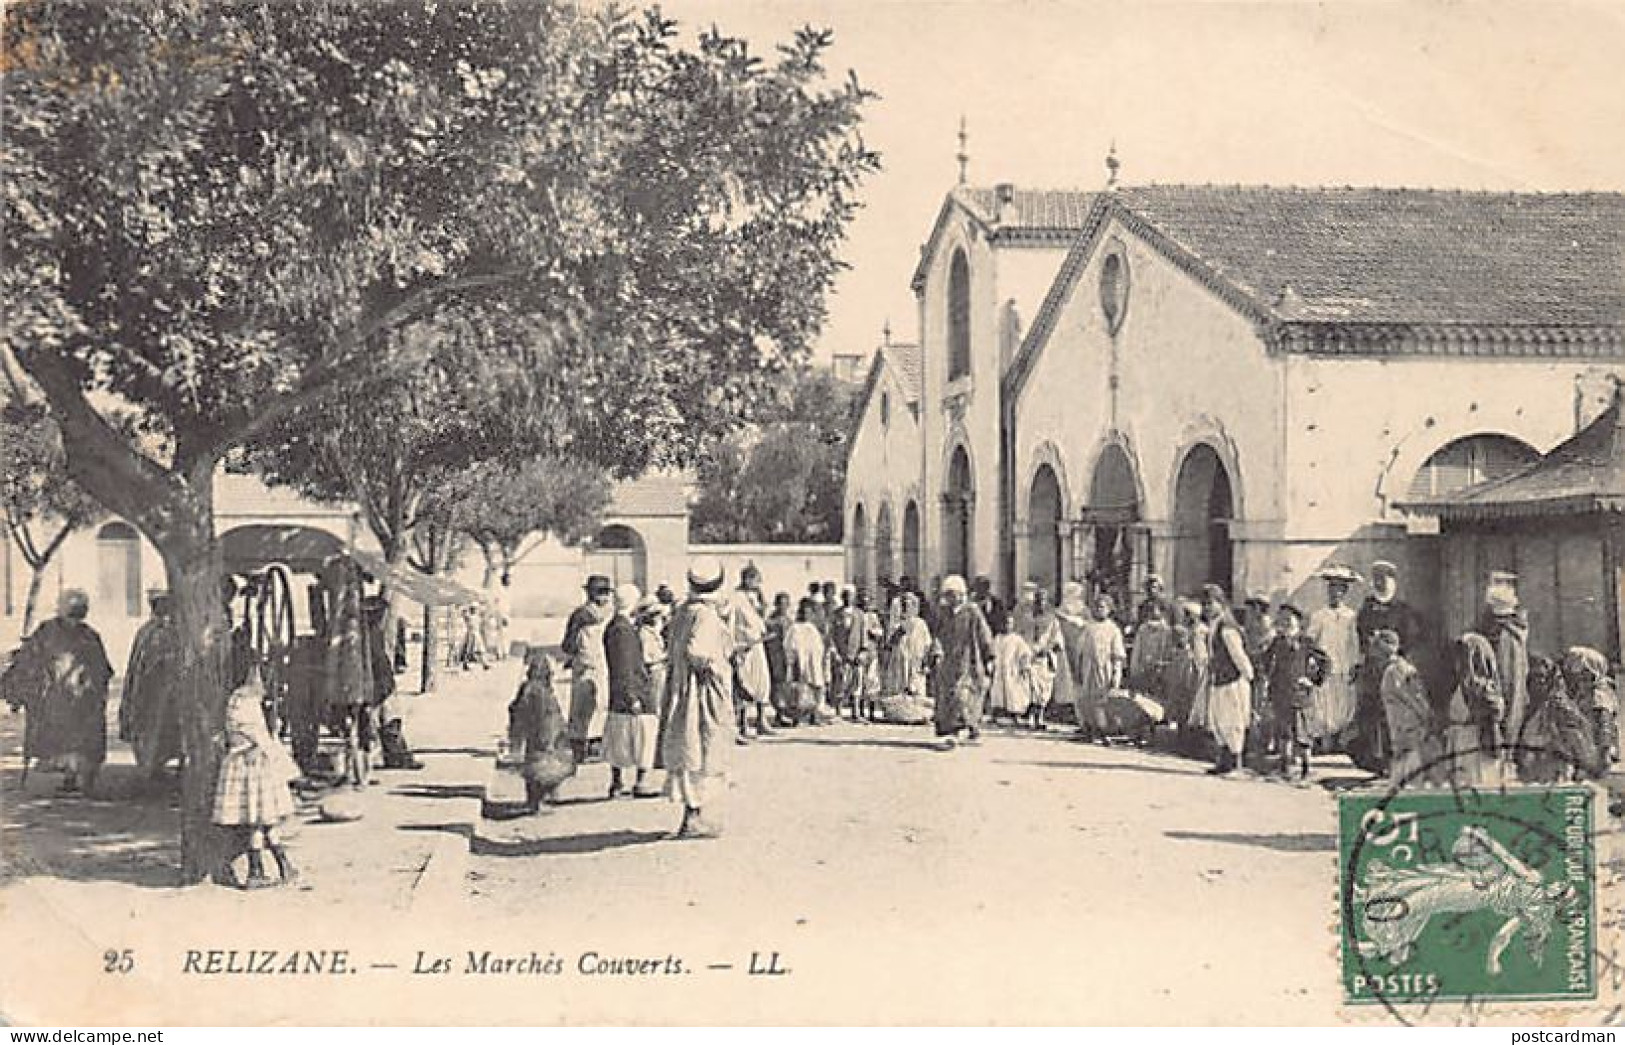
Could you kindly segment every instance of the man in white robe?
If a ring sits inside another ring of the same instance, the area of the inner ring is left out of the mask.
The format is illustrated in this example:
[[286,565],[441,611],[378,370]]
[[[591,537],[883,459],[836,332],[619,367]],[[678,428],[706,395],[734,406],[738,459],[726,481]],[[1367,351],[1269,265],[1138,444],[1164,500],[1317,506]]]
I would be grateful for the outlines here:
[[732,635],[734,644],[735,694],[737,705],[739,743],[747,743],[751,733],[751,708],[756,710],[754,729],[757,735],[770,735],[774,732],[767,723],[767,711],[771,704],[772,683],[765,643],[767,635],[760,572],[753,564],[747,564],[742,571],[739,586],[730,601]]
[[670,631],[670,707],[663,752],[670,792],[684,804],[684,815],[677,838],[713,838],[719,835],[714,809],[709,818],[704,811],[725,782],[728,754],[734,743],[733,664],[734,645],[731,631],[720,610],[723,569],[715,557],[703,556],[695,560],[688,573],[690,596],[676,611]]

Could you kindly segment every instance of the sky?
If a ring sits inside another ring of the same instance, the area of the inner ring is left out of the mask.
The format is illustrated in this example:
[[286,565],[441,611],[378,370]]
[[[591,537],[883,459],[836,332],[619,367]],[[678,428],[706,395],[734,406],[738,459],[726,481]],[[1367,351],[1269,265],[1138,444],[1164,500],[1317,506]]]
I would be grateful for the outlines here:
[[690,31],[712,25],[748,40],[763,56],[804,23],[834,29],[831,72],[852,71],[881,97],[867,109],[863,137],[882,154],[884,170],[868,182],[842,258],[849,264],[830,302],[830,321],[814,354],[871,351],[889,320],[896,340],[915,340],[917,319],[909,278],[944,195],[956,183],[959,121],[967,121],[970,183],[1095,190],[1105,186],[1105,157],[1115,142],[1123,183],[1210,183],[1370,185],[1535,191],[1625,189],[1625,2],[1464,3],[1369,0],[1317,3],[1282,0],[1103,3],[1014,0],[661,0],[660,8]]

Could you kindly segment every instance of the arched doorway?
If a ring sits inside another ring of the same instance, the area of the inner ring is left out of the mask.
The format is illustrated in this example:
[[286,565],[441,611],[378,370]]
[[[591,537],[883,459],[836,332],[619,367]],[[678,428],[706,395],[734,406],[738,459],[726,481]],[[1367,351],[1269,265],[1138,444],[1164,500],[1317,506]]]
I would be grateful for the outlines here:
[[1115,441],[1105,444],[1092,472],[1088,502],[1082,513],[1084,553],[1086,560],[1080,573],[1087,579],[1092,590],[1106,592],[1112,596],[1120,614],[1129,614],[1134,592],[1139,588],[1148,569],[1151,555],[1149,531],[1141,525],[1139,486],[1133,462],[1124,446]]
[[97,604],[105,613],[139,617],[142,612],[142,587],[140,539],[134,528],[124,522],[114,521],[104,525],[97,533],[98,564],[97,579]]
[[1229,529],[1234,513],[1232,479],[1217,451],[1210,445],[1202,443],[1190,448],[1181,464],[1176,482],[1174,509],[1174,581],[1177,592],[1189,594],[1208,583],[1220,584],[1229,596],[1235,597],[1233,549]]
[[878,584],[889,584],[897,579],[893,545],[893,521],[889,504],[883,503],[878,512],[875,525],[875,577]]
[[1028,578],[1057,598],[1063,575],[1061,528],[1065,512],[1059,481],[1054,469],[1047,463],[1040,466],[1034,476],[1028,499]]
[[924,584],[920,574],[920,521],[918,508],[915,502],[911,500],[906,504],[903,516],[902,549],[903,561],[902,572],[916,584]]
[[854,510],[850,541],[850,554],[851,582],[866,590],[871,584],[868,525],[864,507],[860,502]]
[[608,576],[613,584],[633,583],[647,592],[647,555],[645,543],[637,530],[622,524],[611,524],[603,527],[595,536],[586,557],[588,573]]
[[943,518],[943,550],[942,569],[944,574],[957,574],[968,579],[971,572],[971,540],[974,503],[974,485],[968,453],[962,445],[955,449],[950,461],[946,487],[942,496]]

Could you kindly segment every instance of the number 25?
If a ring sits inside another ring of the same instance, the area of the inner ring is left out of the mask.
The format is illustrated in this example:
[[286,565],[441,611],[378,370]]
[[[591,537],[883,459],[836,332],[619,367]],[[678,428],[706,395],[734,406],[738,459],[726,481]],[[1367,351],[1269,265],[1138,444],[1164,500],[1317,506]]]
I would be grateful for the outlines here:
[[[1378,808],[1369,810],[1362,818],[1361,828],[1374,846],[1393,846],[1390,855],[1395,861],[1409,861],[1414,854],[1413,845],[1418,841],[1417,815],[1413,813],[1397,813],[1390,818],[1385,809]],[[1409,844],[1395,844],[1403,835]]]
[[129,949],[105,951],[103,956],[104,966],[104,973],[127,974],[134,970],[135,964],[133,950]]

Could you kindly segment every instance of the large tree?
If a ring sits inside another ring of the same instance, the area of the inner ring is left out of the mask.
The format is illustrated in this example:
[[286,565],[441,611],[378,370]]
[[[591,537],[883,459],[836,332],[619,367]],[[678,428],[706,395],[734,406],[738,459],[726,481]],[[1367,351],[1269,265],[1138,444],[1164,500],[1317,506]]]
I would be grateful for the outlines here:
[[[510,390],[526,418],[549,418],[550,450],[597,459],[623,473],[685,459],[748,413],[764,376],[804,349],[818,329],[859,180],[878,163],[855,133],[866,93],[854,80],[827,86],[821,60],[828,34],[804,30],[767,63],[715,32],[687,48],[661,17],[507,0],[390,4],[337,0],[141,0],[20,0],[4,8],[0,127],[0,297],[5,344],[46,397],[74,479],[106,507],[135,524],[163,556],[183,639],[183,877],[197,881],[219,862],[219,837],[207,818],[224,703],[225,626],[212,506],[213,478],[223,456],[299,416],[318,426],[326,409],[387,391],[420,368],[436,343],[431,325],[478,325],[500,311],[503,336],[471,341],[471,361],[520,362],[527,379]],[[108,402],[135,413],[139,439],[108,422]]]

